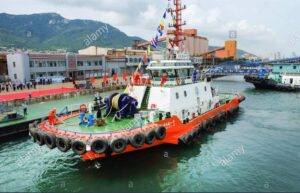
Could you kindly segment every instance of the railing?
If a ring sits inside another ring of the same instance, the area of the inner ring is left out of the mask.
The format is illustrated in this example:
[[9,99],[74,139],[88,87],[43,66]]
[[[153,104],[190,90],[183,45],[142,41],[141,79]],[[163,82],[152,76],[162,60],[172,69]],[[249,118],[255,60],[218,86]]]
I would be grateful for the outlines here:
[[[181,85],[192,84],[193,82],[193,77],[187,76],[188,77],[180,78],[175,78],[177,77],[171,78],[167,78],[167,80],[163,85],[164,87],[175,86]],[[156,86],[160,86],[162,82],[162,78],[160,77],[154,77],[152,81],[152,85]]]

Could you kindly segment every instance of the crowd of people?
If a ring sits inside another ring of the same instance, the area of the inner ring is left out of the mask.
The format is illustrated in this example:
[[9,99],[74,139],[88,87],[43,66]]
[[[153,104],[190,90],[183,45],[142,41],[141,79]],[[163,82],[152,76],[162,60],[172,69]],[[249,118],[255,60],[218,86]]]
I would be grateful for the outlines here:
[[30,90],[31,89],[36,89],[37,85],[37,82],[33,81],[34,82],[24,81],[26,82],[16,81],[10,81],[8,80],[4,83],[0,83],[0,93],[3,92],[17,91],[21,91],[26,89]]

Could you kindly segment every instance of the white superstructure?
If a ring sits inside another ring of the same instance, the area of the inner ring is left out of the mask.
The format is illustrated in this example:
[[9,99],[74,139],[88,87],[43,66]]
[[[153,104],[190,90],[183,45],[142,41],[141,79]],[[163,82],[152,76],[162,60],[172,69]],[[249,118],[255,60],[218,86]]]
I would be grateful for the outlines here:
[[195,70],[191,60],[163,60],[159,61],[151,61],[147,69],[152,76],[151,85],[136,85],[128,92],[132,97],[136,98],[139,104],[138,107],[139,109],[145,102],[148,110],[156,110],[164,112],[169,112],[171,116],[175,115],[183,120],[187,118],[191,119],[194,117],[214,109],[219,100],[218,98],[213,96],[213,93],[211,83],[205,80],[201,81],[199,78],[199,73]]

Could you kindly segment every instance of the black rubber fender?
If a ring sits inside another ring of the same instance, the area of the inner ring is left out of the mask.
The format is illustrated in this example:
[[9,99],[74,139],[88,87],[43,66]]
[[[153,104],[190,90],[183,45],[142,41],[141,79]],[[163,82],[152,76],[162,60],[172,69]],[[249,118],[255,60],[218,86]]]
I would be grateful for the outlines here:
[[165,127],[163,126],[158,127],[155,131],[156,133],[156,137],[158,140],[162,140],[165,139],[167,132]]
[[215,127],[216,125],[216,120],[213,118],[209,118],[208,121],[208,129],[212,128],[210,127]]
[[106,139],[98,138],[96,139],[94,139],[91,143],[91,149],[94,153],[99,154],[105,153],[108,149],[108,141]]
[[141,133],[138,133],[134,135],[129,138],[130,143],[133,147],[138,148],[142,147],[145,143],[145,134]]
[[147,131],[145,139],[145,143],[149,145],[153,144],[156,139],[156,132],[153,130],[152,130],[148,132]]
[[206,131],[208,127],[208,122],[207,121],[203,121],[201,127],[202,125],[202,131]]
[[29,133],[35,143],[36,141],[36,139],[37,129],[32,127],[33,128],[29,128]]
[[197,137],[197,130],[193,130],[195,131],[192,131],[192,135],[193,139],[196,139]]
[[196,137],[199,138],[201,137],[201,132],[202,130],[200,126],[199,130],[198,128],[196,132]]
[[41,146],[43,146],[45,144],[44,139],[44,133],[42,131],[38,131],[36,134],[36,138],[34,139],[36,139],[36,143]]
[[56,140],[56,145],[57,147],[60,151],[65,153],[66,152],[70,150],[71,148],[71,140],[69,138],[63,137],[57,137]]
[[193,143],[193,138],[191,134],[187,134],[184,138],[184,144],[189,146],[190,145]]
[[51,149],[54,149],[56,146],[56,136],[52,134],[45,134],[44,137],[44,141],[47,147]]
[[86,153],[86,143],[81,140],[74,140],[72,143],[71,147],[72,147],[73,152],[79,155],[82,155]]
[[121,153],[124,152],[125,148],[126,150],[127,144],[127,140],[124,138],[116,138],[112,140],[111,140],[110,144],[110,148],[113,152],[117,153]]

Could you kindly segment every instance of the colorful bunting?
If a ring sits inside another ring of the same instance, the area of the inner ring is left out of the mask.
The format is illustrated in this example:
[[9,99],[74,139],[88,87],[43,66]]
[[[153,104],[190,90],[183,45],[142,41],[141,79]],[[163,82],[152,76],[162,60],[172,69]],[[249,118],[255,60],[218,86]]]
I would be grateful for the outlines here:
[[150,56],[151,54],[151,46],[149,45],[147,49],[147,55]]

